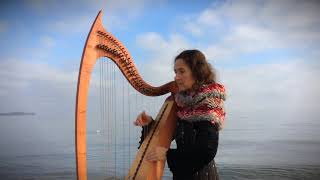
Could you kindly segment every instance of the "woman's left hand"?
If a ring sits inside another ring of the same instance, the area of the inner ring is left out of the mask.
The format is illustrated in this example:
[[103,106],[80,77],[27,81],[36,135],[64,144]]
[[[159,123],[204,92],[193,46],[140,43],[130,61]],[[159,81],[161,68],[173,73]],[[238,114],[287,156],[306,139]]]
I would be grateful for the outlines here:
[[160,146],[156,147],[149,152],[146,156],[146,160],[152,162],[156,161],[165,160],[166,158],[166,153],[168,149]]

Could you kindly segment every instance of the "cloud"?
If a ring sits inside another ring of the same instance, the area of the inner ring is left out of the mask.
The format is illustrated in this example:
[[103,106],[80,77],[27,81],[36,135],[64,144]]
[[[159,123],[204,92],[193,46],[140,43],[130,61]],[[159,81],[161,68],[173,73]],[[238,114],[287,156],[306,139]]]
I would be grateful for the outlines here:
[[170,54],[174,52],[176,53],[180,51],[181,50],[191,47],[191,45],[189,41],[183,36],[179,34],[171,34],[167,37],[165,37],[155,32],[147,32],[145,33],[139,34],[136,39],[136,41],[137,45],[145,50],[153,53],[157,52],[158,53],[164,52],[164,51]]
[[[147,81],[152,82],[159,85],[167,82],[173,80],[173,63],[174,57],[178,55],[182,50],[192,48],[191,44],[182,36],[178,34],[172,34],[167,38],[166,38],[155,32],[148,32],[137,35],[136,42],[139,47],[142,48],[145,53],[149,55],[148,60],[143,62],[143,71],[141,72],[146,78]],[[162,75],[160,76],[153,76],[156,74]]]
[[[227,106],[232,118],[231,119],[243,116],[249,117],[247,121],[255,121],[260,122],[266,120],[270,123],[277,124],[282,122],[297,123],[302,119],[309,122],[315,120],[318,114],[319,105],[317,101],[320,97],[317,92],[320,90],[320,86],[317,82],[316,77],[320,76],[319,63],[312,65],[308,63],[305,59],[291,59],[293,60],[279,63],[252,65],[240,68],[226,69],[221,70],[222,80],[226,85],[228,92]],[[237,125],[237,122],[232,122]]]
[[181,24],[184,29],[194,36],[209,40],[211,49],[220,50],[222,51],[219,56],[223,59],[223,56],[228,57],[232,56],[236,53],[242,53],[261,52],[270,48],[275,49],[283,48],[300,50],[301,49],[318,47],[320,43],[320,21],[318,17],[320,8],[320,3],[313,1],[266,1],[262,2],[254,1],[227,1],[219,6],[215,4],[196,15],[192,15],[183,19]]
[[213,9],[206,9],[203,11],[196,17],[190,16],[192,17],[185,17],[183,21],[184,21],[185,25],[183,26],[187,32],[189,32],[193,35],[199,37],[203,36],[206,33],[208,33],[209,29],[218,27],[223,25],[223,19],[220,18],[218,14],[215,13]]
[[92,22],[94,18],[94,15],[90,16],[87,16],[84,15],[75,17],[69,16],[67,16],[63,18],[56,20],[53,21],[47,24],[47,28],[52,32],[59,32],[72,34],[73,33],[83,33],[88,32]]
[[263,23],[268,23],[268,25],[275,28],[287,30],[292,29],[302,29],[306,30],[310,28],[311,31],[313,27],[318,27],[320,20],[316,17],[319,15],[320,3],[316,1],[308,0],[310,1],[296,1],[298,0],[292,1],[288,0],[282,1],[278,1],[272,0],[274,1],[269,1],[265,2],[261,8],[262,11],[258,14],[259,19],[263,21]]
[[[13,88],[21,89],[26,88],[30,88],[34,81],[50,82],[57,85],[68,84],[75,82],[76,78],[73,73],[68,73],[58,69],[49,66],[48,64],[36,62],[31,62],[19,60],[11,59],[7,60],[1,61],[0,66],[2,70],[1,73],[1,78],[0,82],[4,82],[9,81],[10,86],[6,86],[6,84],[1,84],[3,89],[8,89],[9,91]],[[23,83],[23,86],[19,85]]]
[[[253,52],[265,50],[273,48],[280,48],[282,47],[276,38],[274,32],[254,26],[240,25],[236,27],[235,27],[234,31],[228,36],[228,34],[225,38],[224,43],[232,48],[237,48],[239,52]],[[231,46],[236,43],[236,47]]]
[[137,36],[137,40],[136,40],[138,45],[142,48],[146,49],[147,50],[156,51],[160,51],[166,48],[167,48],[168,44],[163,38],[161,35],[155,32],[146,32],[148,33],[141,34]]
[[320,3],[316,1],[268,1],[264,6],[257,19],[259,21],[274,31],[278,33],[280,38],[289,46],[299,47],[307,45],[312,45],[320,43],[319,28],[320,30],[320,21],[318,17],[320,10]]
[[246,25],[238,25],[228,34],[223,36],[219,42],[211,42],[203,48],[207,55],[207,59],[214,59],[217,61],[221,61],[225,59],[232,59],[232,58],[240,55],[267,51],[277,49],[283,49],[287,46],[276,36],[278,35],[273,32],[256,26]]

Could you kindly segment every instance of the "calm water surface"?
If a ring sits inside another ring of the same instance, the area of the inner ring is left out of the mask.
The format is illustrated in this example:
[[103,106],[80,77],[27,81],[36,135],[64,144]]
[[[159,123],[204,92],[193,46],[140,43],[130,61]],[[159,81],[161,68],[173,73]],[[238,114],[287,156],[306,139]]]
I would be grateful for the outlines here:
[[[266,135],[261,126],[251,126],[251,128],[233,128],[225,129],[220,135],[220,144],[217,156],[216,161],[221,179],[238,179],[242,180],[249,179],[306,179],[315,180],[320,179],[320,142],[316,133],[318,125],[312,124],[304,124],[304,131],[301,131],[301,126],[287,125],[280,126],[270,134]],[[33,117],[29,117],[22,120],[17,117],[0,117],[0,141],[0,179],[76,179],[75,170],[74,137],[72,128],[59,126],[55,126],[39,119]],[[138,137],[134,136],[129,140],[125,142],[117,141],[117,144],[111,143],[107,146],[108,140],[103,135],[95,133],[95,131],[89,131],[87,140],[88,142],[88,173],[89,179],[122,179],[128,170],[130,161],[135,153],[137,145],[135,141]],[[171,179],[171,174],[166,168],[164,179]]]

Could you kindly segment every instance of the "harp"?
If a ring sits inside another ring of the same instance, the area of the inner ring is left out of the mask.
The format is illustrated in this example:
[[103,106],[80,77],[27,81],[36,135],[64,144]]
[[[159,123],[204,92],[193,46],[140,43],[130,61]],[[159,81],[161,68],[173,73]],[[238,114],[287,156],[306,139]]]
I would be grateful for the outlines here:
[[161,161],[154,163],[147,162],[144,158],[150,149],[157,146],[169,147],[174,130],[175,130],[176,120],[175,114],[176,108],[172,95],[177,92],[177,86],[173,81],[159,87],[154,87],[146,83],[139,74],[133,60],[125,46],[111,34],[105,30],[102,24],[102,13],[100,10],[89,32],[83,51],[78,78],[76,101],[75,120],[75,143],[77,179],[82,180],[87,179],[87,153],[86,130],[86,123],[88,95],[88,91],[93,68],[98,59],[102,57],[106,57],[112,60],[120,70],[125,78],[135,90],[146,96],[159,96],[168,93],[172,93],[170,97],[166,99],[157,117],[153,128],[143,142],[135,157],[127,174],[126,179],[133,179],[140,180],[144,179],[149,180],[153,180],[161,179],[165,162]]

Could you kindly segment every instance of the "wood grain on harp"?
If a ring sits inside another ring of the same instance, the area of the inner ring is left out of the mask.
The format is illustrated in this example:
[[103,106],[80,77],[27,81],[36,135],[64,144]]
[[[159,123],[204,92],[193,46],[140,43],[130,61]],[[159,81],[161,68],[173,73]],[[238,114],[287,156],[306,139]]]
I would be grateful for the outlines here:
[[170,145],[173,132],[175,128],[176,120],[175,114],[176,112],[176,108],[175,104],[173,100],[167,100],[162,107],[156,119],[156,122],[143,142],[137,154],[134,162],[129,171],[129,173],[126,179],[138,179],[136,180],[145,179],[154,179],[161,180],[165,163],[164,160],[156,162],[149,162],[145,160],[145,156],[149,151],[151,149],[157,146],[160,146],[168,148]]
[[160,96],[171,92],[171,97],[166,100],[156,119],[157,119],[158,124],[155,128],[152,138],[146,138],[137,154],[137,156],[131,167],[127,176],[127,179],[133,179],[140,180],[145,179],[150,180],[157,179],[161,179],[165,162],[163,160],[156,163],[148,163],[143,160],[144,154],[148,151],[149,147],[161,146],[166,147],[170,146],[172,136],[175,128],[176,122],[175,111],[176,113],[176,106],[173,100],[172,95],[176,93],[178,89],[176,83],[172,81],[159,87],[152,86],[145,82],[138,72],[133,60],[125,46],[110,33],[106,31],[102,24],[102,13],[100,10],[88,34],[82,55],[78,78],[76,102],[75,115],[75,141],[76,161],[77,179],[83,180],[87,180],[87,162],[86,123],[88,94],[91,75],[95,64],[99,58],[106,57],[115,63],[132,87],[137,91],[146,96]]

